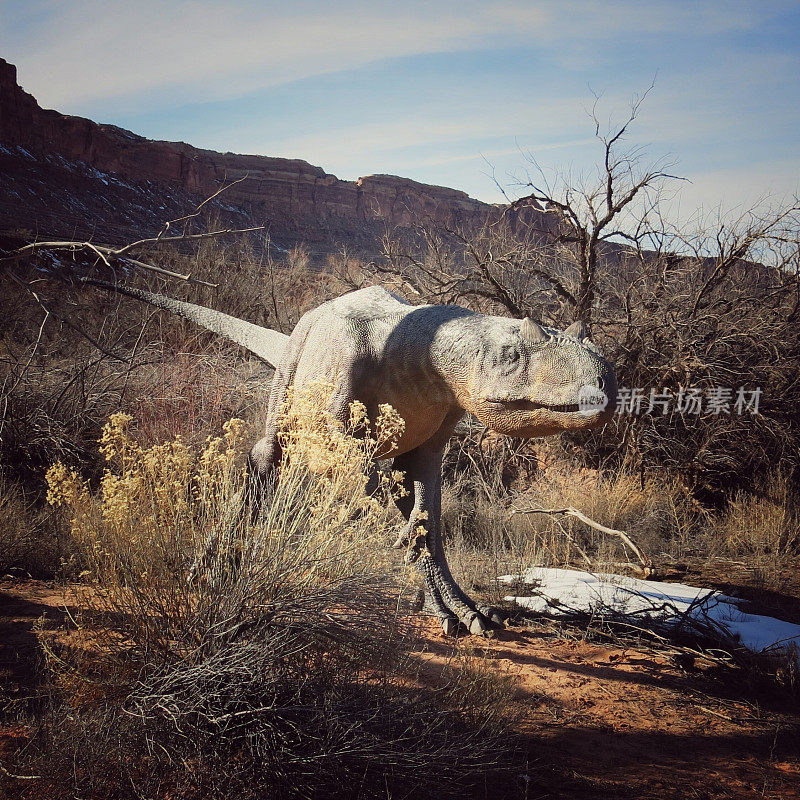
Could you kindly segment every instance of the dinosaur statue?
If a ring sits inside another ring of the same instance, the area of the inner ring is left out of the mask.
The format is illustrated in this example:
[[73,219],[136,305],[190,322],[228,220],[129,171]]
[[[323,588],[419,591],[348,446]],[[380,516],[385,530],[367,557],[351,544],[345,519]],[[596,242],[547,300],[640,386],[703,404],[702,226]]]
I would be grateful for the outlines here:
[[[291,385],[298,388],[320,379],[335,385],[329,411],[345,422],[351,401],[362,401],[373,419],[381,402],[395,407],[407,425],[393,452],[384,455],[394,459],[394,469],[403,471],[407,496],[396,501],[408,524],[394,546],[407,548],[407,558],[423,576],[428,606],[439,618],[446,634],[455,635],[460,622],[473,634],[487,634],[503,620],[497,610],[476,604],[453,580],[443,549],[440,525],[442,452],[458,421],[469,411],[493,431],[516,437],[544,437],[564,431],[598,427],[609,420],[615,403],[616,385],[613,372],[578,321],[562,331],[541,326],[528,318],[520,320],[480,314],[459,306],[412,305],[379,286],[353,291],[305,313],[289,337],[214,310],[129,287],[84,278],[89,283],[133,297],[179,315],[240,344],[276,368],[269,399],[265,434],[250,451],[250,474],[264,481],[281,459],[276,418]],[[416,534],[422,524],[425,535]]]

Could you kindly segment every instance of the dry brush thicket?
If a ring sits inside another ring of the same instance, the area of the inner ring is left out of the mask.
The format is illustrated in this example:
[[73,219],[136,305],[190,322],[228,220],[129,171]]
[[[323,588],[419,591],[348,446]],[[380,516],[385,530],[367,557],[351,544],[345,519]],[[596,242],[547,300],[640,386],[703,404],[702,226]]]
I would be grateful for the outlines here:
[[[261,424],[270,371],[257,360],[242,359],[238,349],[186,323],[98,290],[81,289],[73,279],[91,273],[96,264],[76,256],[36,253],[6,271],[0,286],[0,300],[5,311],[0,326],[0,479],[4,487],[3,517],[18,518],[10,507],[31,509],[30,525],[40,532],[45,548],[21,548],[6,524],[0,531],[0,562],[3,568],[39,575],[54,574],[70,547],[42,503],[45,491],[43,477],[48,465],[58,460],[84,472],[95,486],[104,467],[96,443],[107,417],[120,410],[135,415],[145,440],[154,443],[180,433],[190,442],[198,442],[232,416],[246,419],[255,438],[255,426]],[[281,330],[289,330],[305,310],[343,290],[331,273],[318,274],[309,268],[306,251],[297,247],[279,265],[265,254],[264,243],[241,239],[234,242],[203,240],[192,254],[161,246],[151,257],[164,267],[193,273],[197,283],[164,285],[151,276],[140,281],[151,290],[163,290]],[[135,280],[136,275],[115,273],[118,279]],[[60,276],[62,282],[44,278],[47,274]],[[217,290],[198,282],[218,283]]]
[[[365,494],[367,462],[402,433],[403,422],[389,406],[370,425],[363,407],[352,405],[350,423],[343,428],[323,409],[331,388],[320,385],[295,398],[282,426],[283,463],[257,515],[240,513],[244,480],[241,420],[228,420],[220,434],[195,447],[179,436],[149,446],[130,415],[116,412],[104,426],[99,448],[107,463],[95,492],[76,470],[58,461],[47,471],[48,502],[65,513],[82,565],[71,642],[41,635],[52,686],[49,710],[38,718],[38,730],[14,769],[40,775],[32,791],[64,798],[91,787],[92,797],[213,796],[262,797],[373,796],[414,791],[416,796],[464,793],[488,771],[507,772],[512,765],[496,763],[504,745],[505,685],[478,661],[462,658],[433,683],[426,680],[413,624],[403,606],[404,575],[390,562],[388,545],[399,524],[390,498],[403,490],[397,474],[383,472],[377,495]],[[186,577],[200,558],[204,567],[191,582]]]
[[[194,282],[148,286],[288,332],[306,308],[375,279],[397,284],[412,300],[460,303],[495,313],[526,314],[563,327],[577,315],[587,279],[592,280],[593,335],[616,365],[621,386],[677,392],[682,387],[761,387],[760,414],[627,414],[601,430],[545,444],[502,442],[465,427],[447,461],[454,504],[483,502],[487,508],[472,515],[478,521],[523,491],[539,493],[542,507],[574,505],[608,526],[616,524],[595,505],[619,481],[636,482],[661,510],[656,516],[632,514],[619,523],[657,550],[680,556],[690,538],[708,551],[797,553],[797,491],[799,458],[800,292],[797,269],[797,207],[750,214],[708,230],[671,230],[652,201],[620,245],[606,241],[618,219],[597,236],[591,274],[586,278],[584,235],[591,230],[592,204],[606,202],[605,194],[566,192],[562,207],[587,206],[577,225],[565,225],[563,213],[522,213],[495,217],[476,233],[421,226],[414,232],[386,234],[383,259],[367,265],[343,252],[320,269],[299,246],[277,262],[267,241],[202,239],[192,253],[165,246],[142,256],[172,271],[192,275]],[[31,524],[48,544],[37,552],[18,547],[18,534],[4,536],[4,565],[39,574],[55,571],[71,545],[42,503],[44,470],[57,459],[82,468],[96,484],[103,466],[94,444],[108,415],[120,410],[134,414],[151,443],[179,433],[194,442],[234,415],[259,425],[269,372],[259,363],[241,358],[236,348],[189,324],[99,291],[71,287],[63,292],[48,291],[40,269],[54,267],[41,253],[38,259],[13,265],[28,283],[4,282],[2,421],[0,463],[9,498],[3,505],[35,510]],[[585,564],[580,538],[588,535],[607,562],[620,561],[623,551],[607,542],[601,545],[586,527],[543,518],[511,521],[500,515],[487,529],[524,531],[544,529],[561,557]],[[747,520],[763,506],[775,509],[771,525],[781,527],[776,551]],[[618,166],[634,167],[623,159],[613,170],[612,197],[650,189],[654,172],[619,183]],[[741,520],[721,525],[751,531],[749,546],[739,536],[720,534],[715,514],[727,511]],[[98,266],[61,255],[56,271],[81,275]],[[557,192],[549,186],[526,199],[540,207]],[[558,480],[564,502],[542,496],[553,481]]]
[[[453,488],[448,512],[460,536],[475,541],[520,542],[525,559],[534,551],[550,563],[618,563],[625,552],[585,527],[547,518],[499,519],[495,509],[524,501],[543,508],[575,506],[605,525],[629,531],[652,556],[747,557],[756,561],[794,560],[800,550],[800,511],[797,488],[800,469],[800,295],[797,257],[800,229],[796,207],[759,218],[754,213],[721,227],[712,235],[661,232],[621,246],[598,246],[593,335],[615,365],[620,386],[643,390],[641,414],[621,414],[603,429],[541,442],[507,442],[465,425],[445,462]],[[497,313],[527,314],[563,329],[576,315],[580,271],[562,229],[496,219],[476,236],[421,227],[416,238],[406,235],[385,243],[386,262],[378,272],[430,302],[457,302]],[[688,387],[704,394],[715,387],[761,389],[758,413],[677,413],[674,397]],[[649,390],[673,393],[669,413],[648,412]]]

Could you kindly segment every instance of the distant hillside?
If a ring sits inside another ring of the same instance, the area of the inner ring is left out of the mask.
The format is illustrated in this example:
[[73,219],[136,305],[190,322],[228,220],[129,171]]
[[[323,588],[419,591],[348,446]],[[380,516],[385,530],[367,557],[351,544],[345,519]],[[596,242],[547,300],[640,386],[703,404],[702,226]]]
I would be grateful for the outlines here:
[[388,226],[403,226],[428,220],[448,226],[478,226],[494,208],[457,190],[429,185],[390,175],[369,175],[354,182],[342,180],[305,161],[202,150],[184,143],[152,141],[120,128],[44,109],[18,85],[16,67],[0,58],[0,231],[24,230],[47,236],[78,236],[117,241],[157,229],[161,221],[179,216],[227,183],[244,177],[243,181],[225,193],[216,205],[219,212],[238,225],[266,224],[275,242],[287,246],[301,239],[322,253],[343,244],[366,253],[374,252],[379,235]]

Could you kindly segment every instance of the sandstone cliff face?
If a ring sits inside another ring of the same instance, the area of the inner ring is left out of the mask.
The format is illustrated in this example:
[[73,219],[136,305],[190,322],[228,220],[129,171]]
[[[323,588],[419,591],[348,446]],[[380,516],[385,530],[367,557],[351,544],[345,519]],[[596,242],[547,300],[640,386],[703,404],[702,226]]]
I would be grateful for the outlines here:
[[111,125],[100,125],[90,120],[41,109],[35,99],[18,86],[16,68],[0,58],[0,143],[22,149],[37,160],[57,154],[70,162],[78,162],[129,181],[152,181],[195,196],[209,197],[224,184],[245,177],[243,181],[226,192],[225,202],[245,209],[254,220],[285,230],[333,221],[355,223],[381,221],[394,225],[406,225],[427,220],[448,226],[480,224],[492,208],[456,190],[426,185],[407,179],[384,175],[366,176],[355,182],[341,180],[306,161],[200,150],[185,143],[152,141]]

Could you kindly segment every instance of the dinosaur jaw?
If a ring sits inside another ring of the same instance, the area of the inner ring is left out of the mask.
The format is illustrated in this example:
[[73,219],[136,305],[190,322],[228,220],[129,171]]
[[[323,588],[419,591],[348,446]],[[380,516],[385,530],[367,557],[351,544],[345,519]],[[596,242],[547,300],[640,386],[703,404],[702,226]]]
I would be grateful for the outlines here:
[[496,432],[510,436],[524,438],[536,438],[559,434],[564,431],[587,429],[599,427],[610,421],[612,414],[610,410],[584,410],[577,404],[548,404],[525,400],[508,400],[481,399],[474,403],[470,411],[488,427]]

